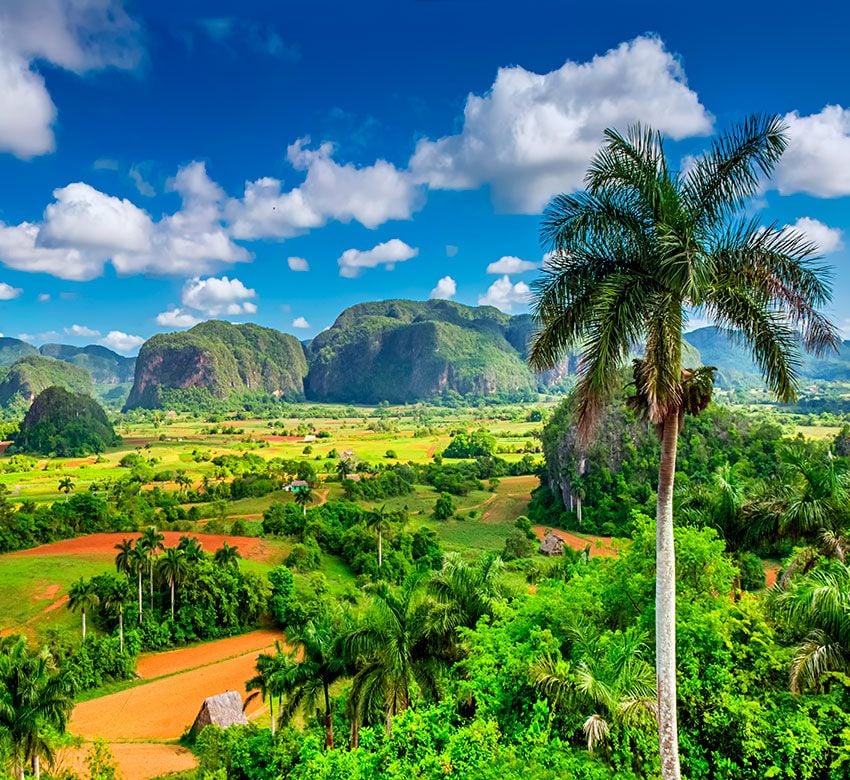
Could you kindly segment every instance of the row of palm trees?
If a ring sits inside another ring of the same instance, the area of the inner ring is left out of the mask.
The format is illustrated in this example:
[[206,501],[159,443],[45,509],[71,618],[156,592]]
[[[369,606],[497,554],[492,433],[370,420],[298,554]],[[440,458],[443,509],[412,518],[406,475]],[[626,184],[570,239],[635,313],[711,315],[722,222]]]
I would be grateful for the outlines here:
[[347,716],[351,725],[350,745],[357,748],[361,724],[381,721],[390,732],[394,718],[411,705],[415,691],[427,698],[438,698],[441,670],[462,656],[457,628],[474,626],[483,615],[491,614],[494,604],[507,594],[501,581],[502,563],[498,557],[489,554],[470,566],[458,556],[449,555],[442,570],[432,574],[426,582],[424,573],[413,574],[397,590],[382,582],[373,587],[370,606],[360,618],[328,608],[299,628],[289,632],[290,651],[278,644],[274,653],[257,657],[257,675],[245,686],[269,701],[273,731],[278,723],[288,723],[299,710],[318,713],[325,731],[327,748],[334,748],[331,689],[338,680],[351,679]]
[[[113,609],[118,613],[120,646],[122,653],[124,646],[124,607],[130,596],[129,582],[135,578],[137,585],[138,609],[138,623],[143,621],[143,579],[146,574],[149,582],[150,610],[154,605],[154,575],[169,586],[171,619],[174,620],[177,588],[186,579],[192,564],[202,559],[205,555],[201,545],[195,537],[185,535],[180,538],[176,547],[165,547],[165,536],[154,527],[149,527],[135,540],[126,538],[116,545],[115,567],[118,573],[126,575],[127,579],[115,581],[107,597],[99,596],[92,581],[81,578],[69,588],[68,608],[75,612],[80,611],[82,624],[82,637],[85,642],[87,631],[87,613],[100,604],[107,609]],[[226,542],[212,555],[215,563],[223,567],[238,567],[238,562],[241,557],[238,548]]]

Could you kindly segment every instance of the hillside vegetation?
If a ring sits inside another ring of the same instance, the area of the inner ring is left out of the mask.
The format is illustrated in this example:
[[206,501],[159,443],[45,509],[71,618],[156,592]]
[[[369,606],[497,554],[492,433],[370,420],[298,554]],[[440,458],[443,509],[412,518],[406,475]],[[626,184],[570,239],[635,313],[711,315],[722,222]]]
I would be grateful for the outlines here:
[[59,386],[75,393],[90,395],[93,390],[92,380],[88,372],[82,368],[62,361],[36,355],[29,355],[21,358],[11,365],[0,383],[0,406],[26,406],[40,393],[50,386]]
[[137,407],[159,408],[167,397],[172,401],[179,399],[179,393],[170,395],[168,391],[197,391],[215,398],[224,398],[245,393],[260,393],[297,398],[303,395],[303,381],[308,369],[301,343],[292,336],[252,324],[237,325],[221,321],[208,321],[200,324],[184,332],[155,335],[143,345],[136,363],[135,381],[126,405],[127,410]]

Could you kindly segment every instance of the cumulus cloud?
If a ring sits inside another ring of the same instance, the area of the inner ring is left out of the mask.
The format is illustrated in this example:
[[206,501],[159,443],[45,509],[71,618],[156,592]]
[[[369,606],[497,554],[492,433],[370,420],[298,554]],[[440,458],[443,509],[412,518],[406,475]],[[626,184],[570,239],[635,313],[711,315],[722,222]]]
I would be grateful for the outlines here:
[[470,94],[465,104],[462,132],[435,140],[423,139],[418,144],[409,164],[415,179],[437,189],[462,190],[489,184],[496,206],[505,211],[536,213],[554,193],[580,188],[589,161],[598,148],[605,128],[644,122],[675,139],[710,133],[713,119],[688,86],[682,66],[657,37],[638,37],[584,63],[568,61],[555,71],[539,75],[518,66],[501,68],[488,92],[482,96]]
[[523,282],[512,283],[510,277],[506,275],[493,282],[485,294],[479,296],[478,301],[479,305],[490,305],[507,312],[512,311],[514,305],[526,305],[529,300],[531,291],[528,285]]
[[803,234],[816,245],[820,254],[825,255],[833,253],[844,248],[842,231],[837,228],[832,228],[818,220],[808,217],[801,217],[792,225],[787,226]]
[[256,290],[247,288],[238,278],[231,279],[224,276],[220,278],[212,277],[206,279],[194,278],[185,283],[181,296],[181,302],[185,306],[212,317],[225,315],[230,316],[255,313],[258,307],[250,300],[256,297]]
[[456,282],[451,276],[447,275],[439,279],[436,285],[431,291],[429,295],[429,299],[451,299],[456,293]]
[[101,275],[105,264],[111,261],[118,274],[199,275],[212,272],[222,265],[251,260],[251,253],[233,242],[223,224],[221,211],[225,195],[219,186],[209,178],[203,163],[194,162],[179,169],[167,187],[181,196],[182,208],[156,221],[130,201],[105,194],[82,182],[76,182],[54,191],[54,201],[46,207],[42,223],[23,222],[16,226],[0,224],[0,262],[19,270],[48,273],[67,280],[88,280]]
[[445,252],[447,257],[453,257],[457,255],[458,251],[458,247],[455,245],[447,244],[445,247]]
[[514,256],[503,256],[500,259],[489,264],[486,269],[488,274],[514,274],[521,273],[532,270],[538,267],[536,263],[524,260]]
[[293,328],[302,329],[309,329],[311,326],[305,317],[299,316],[294,319],[291,324]]
[[289,269],[295,272],[306,272],[310,270],[309,262],[304,258],[294,256],[290,256],[287,261]]
[[64,329],[65,334],[74,337],[96,337],[101,335],[99,331],[95,330],[83,325],[73,324],[73,325]]
[[393,270],[397,263],[406,261],[418,255],[419,250],[408,245],[397,238],[378,244],[370,250],[347,249],[338,259],[340,277],[354,278],[360,275],[364,268],[373,268],[383,265],[388,270]]
[[18,297],[24,291],[20,288],[16,288],[6,283],[0,282],[0,301],[11,300]]
[[784,117],[789,133],[789,144],[769,185],[775,187],[782,194],[805,193],[820,197],[837,197],[850,194],[850,110],[837,105],[828,105],[820,113],[802,116],[797,112],[791,112]]
[[7,151],[25,159],[52,151],[55,143],[52,126],[58,113],[42,77],[35,69],[35,62],[43,61],[79,74],[107,67],[134,68],[142,56],[139,27],[124,10],[120,0],[7,0],[0,4],[0,151]]
[[137,352],[145,340],[142,336],[128,334],[114,329],[99,341],[100,344],[122,354],[129,354]]
[[192,327],[202,321],[201,319],[189,312],[179,307],[174,307],[157,315],[155,319],[156,323],[163,327],[186,328]]
[[374,228],[392,219],[408,219],[424,202],[423,189],[415,184],[408,173],[381,159],[369,166],[358,167],[350,163],[341,165],[332,158],[333,146],[327,142],[314,149],[308,148],[309,138],[301,138],[287,148],[287,159],[296,170],[306,172],[304,182],[294,189],[283,191],[281,181],[270,176],[246,183],[243,198],[229,201],[226,212],[235,238],[250,239],[269,237],[285,238],[295,236],[334,220],[345,223],[356,221],[368,228]]

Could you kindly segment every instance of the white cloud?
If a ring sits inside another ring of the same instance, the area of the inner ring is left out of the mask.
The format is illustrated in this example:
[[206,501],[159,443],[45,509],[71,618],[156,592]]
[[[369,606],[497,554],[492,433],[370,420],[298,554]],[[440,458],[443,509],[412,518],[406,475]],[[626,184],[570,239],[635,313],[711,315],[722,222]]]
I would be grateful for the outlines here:
[[488,274],[514,274],[521,273],[532,270],[538,267],[536,263],[524,260],[514,256],[503,256],[500,259],[489,264],[486,269]]
[[429,299],[451,299],[457,292],[456,282],[451,276],[447,275],[439,279],[436,285],[431,291],[429,295]]
[[850,194],[850,110],[837,105],[828,105],[820,113],[802,116],[795,111],[783,117],[789,128],[789,144],[769,185],[776,188],[781,194],[804,193],[820,197],[836,197]]
[[8,151],[24,159],[52,151],[55,144],[52,128],[57,112],[42,77],[34,68],[34,62],[41,61],[78,73],[109,67],[130,68],[137,66],[142,54],[138,26],[127,14],[118,0],[5,0],[0,6],[0,151]]
[[120,353],[125,354],[135,353],[145,341],[144,337],[128,334],[114,329],[99,341],[100,344]]
[[291,324],[293,328],[302,329],[309,329],[311,326],[305,317],[299,316],[294,319]]
[[64,329],[65,334],[74,337],[96,337],[101,335],[99,331],[95,330],[83,325],[73,324],[73,325]]
[[295,272],[306,272],[311,269],[307,260],[300,257],[290,256],[287,261],[289,269]]
[[488,305],[496,307],[506,312],[512,311],[514,305],[526,305],[529,300],[531,291],[528,285],[523,282],[512,283],[509,276],[505,275],[493,282],[484,295],[479,296],[478,301],[479,305]]
[[212,272],[222,265],[251,260],[251,254],[231,240],[221,221],[224,193],[208,176],[203,163],[195,162],[180,169],[167,186],[181,196],[182,208],[154,223],[147,213],[129,201],[105,194],[80,181],[54,191],[55,201],[46,207],[42,224],[24,222],[16,226],[0,225],[0,262],[19,270],[48,273],[68,280],[88,280],[101,275],[105,264],[110,261],[120,275],[141,274],[196,276]]
[[51,295],[47,293],[40,293],[37,297],[37,301],[41,303],[47,302],[51,300]]
[[157,315],[155,319],[156,323],[163,327],[186,328],[191,327],[202,321],[201,319],[181,308],[177,307],[173,308]]
[[350,163],[341,165],[332,159],[333,146],[327,142],[315,149],[308,149],[309,138],[301,138],[287,148],[287,156],[294,169],[306,172],[304,183],[294,189],[283,191],[281,181],[270,176],[246,183],[243,198],[229,200],[226,211],[235,238],[254,239],[267,237],[286,238],[301,234],[310,229],[322,226],[332,219],[345,223],[355,220],[368,228],[374,228],[392,219],[409,219],[422,204],[424,199],[421,187],[415,184],[408,173],[381,159],[369,166],[357,167]]
[[128,200],[107,195],[84,183],[76,182],[55,190],[53,194],[55,199],[45,210],[43,223],[39,231],[38,244],[44,247],[74,247],[79,249],[103,252],[128,252],[145,251],[150,248],[153,223],[148,215]]
[[419,250],[408,245],[399,239],[395,238],[379,244],[369,250],[348,249],[338,258],[339,272],[341,277],[352,278],[358,277],[364,268],[374,268],[384,264],[386,270],[393,270],[396,263],[406,261],[418,255]]
[[146,197],[152,197],[156,195],[156,190],[152,184],[146,180],[143,173],[140,165],[132,165],[129,170],[128,174],[140,194]]
[[256,290],[247,288],[238,278],[231,279],[225,276],[220,278],[212,277],[205,279],[195,278],[187,281],[182,291],[181,300],[183,305],[212,317],[225,315],[230,316],[255,313],[257,309],[256,305],[250,300],[256,297]]
[[447,257],[453,257],[457,255],[458,251],[458,247],[455,245],[447,244],[445,247],[445,252]]
[[467,96],[461,133],[436,140],[421,139],[409,164],[415,179],[437,189],[471,189],[489,183],[496,205],[503,210],[536,213],[554,193],[580,188],[588,163],[600,144],[605,127],[622,127],[639,122],[647,123],[674,139],[710,133],[713,119],[687,85],[682,65],[656,37],[638,37],[584,63],[567,61],[560,69],[541,75],[518,66],[501,68],[487,94]]
[[801,217],[792,225],[787,226],[803,234],[817,246],[819,254],[825,255],[831,254],[844,248],[842,231],[837,228],[831,228],[818,220],[808,217]]
[[23,292],[21,288],[16,288],[6,283],[0,282],[0,301],[10,300],[18,297]]

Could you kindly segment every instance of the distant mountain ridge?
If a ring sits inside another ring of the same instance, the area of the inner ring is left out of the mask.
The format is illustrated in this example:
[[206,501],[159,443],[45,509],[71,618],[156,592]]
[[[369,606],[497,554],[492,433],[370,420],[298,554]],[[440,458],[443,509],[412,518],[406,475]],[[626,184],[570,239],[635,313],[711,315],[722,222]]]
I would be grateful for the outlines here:
[[12,364],[4,373],[0,382],[0,406],[27,406],[47,387],[57,386],[77,394],[91,395],[94,389],[90,374],[84,369],[71,363],[36,354],[25,355]]

